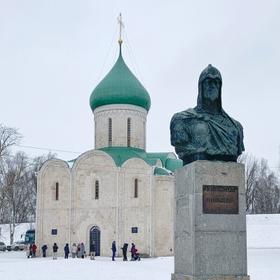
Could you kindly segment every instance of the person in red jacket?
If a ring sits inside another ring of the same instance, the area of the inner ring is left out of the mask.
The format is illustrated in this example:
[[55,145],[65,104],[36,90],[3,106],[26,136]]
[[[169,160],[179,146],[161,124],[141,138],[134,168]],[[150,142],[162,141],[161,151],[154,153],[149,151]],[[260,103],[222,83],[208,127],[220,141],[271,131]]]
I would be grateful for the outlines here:
[[37,247],[34,243],[32,246],[32,258],[36,257],[36,253]]
[[136,260],[140,261],[140,256],[137,249],[136,248],[135,244],[133,243],[132,242],[131,251],[131,261],[136,261]]

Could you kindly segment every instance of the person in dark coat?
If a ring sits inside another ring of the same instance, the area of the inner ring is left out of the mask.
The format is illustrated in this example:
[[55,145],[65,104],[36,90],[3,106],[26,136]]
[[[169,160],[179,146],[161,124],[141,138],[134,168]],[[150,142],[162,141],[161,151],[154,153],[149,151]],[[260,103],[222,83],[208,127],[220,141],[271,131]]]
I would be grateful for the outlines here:
[[54,243],[53,248],[53,258],[54,260],[57,259],[57,255],[58,247],[56,243]]
[[41,249],[42,249],[43,257],[46,257],[47,245],[45,245],[47,244],[43,245]]
[[130,249],[131,255],[131,260],[134,260],[135,248],[136,250],[135,245],[133,242],[131,245],[131,251]]
[[69,248],[69,244],[67,242],[64,248],[64,251],[65,259],[68,259],[69,252],[70,252]]
[[125,242],[122,248],[121,247],[123,254],[123,261],[127,261],[127,254],[128,244],[126,243]]
[[30,244],[29,247],[29,253],[28,258],[31,258],[32,256],[32,244]]
[[95,242],[93,239],[92,244],[90,247],[90,259],[93,260],[95,259],[95,254],[96,250],[95,246]]
[[113,241],[112,244],[112,249],[111,247],[112,251],[112,261],[115,261],[116,247],[115,241]]

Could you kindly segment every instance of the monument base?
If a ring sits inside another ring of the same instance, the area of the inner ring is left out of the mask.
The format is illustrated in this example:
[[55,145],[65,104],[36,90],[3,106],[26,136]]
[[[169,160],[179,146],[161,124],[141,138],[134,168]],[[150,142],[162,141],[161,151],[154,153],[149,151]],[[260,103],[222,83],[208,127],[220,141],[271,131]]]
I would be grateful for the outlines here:
[[250,280],[247,271],[246,221],[245,205],[246,207],[245,192],[244,167],[242,164],[231,162],[215,162],[200,160],[184,166],[176,172],[175,199],[176,199],[175,222],[175,253],[174,257],[175,263],[175,270],[171,280]]
[[236,275],[228,276],[193,276],[178,274],[172,274],[171,276],[171,280],[250,280],[250,277],[248,276],[234,276]]

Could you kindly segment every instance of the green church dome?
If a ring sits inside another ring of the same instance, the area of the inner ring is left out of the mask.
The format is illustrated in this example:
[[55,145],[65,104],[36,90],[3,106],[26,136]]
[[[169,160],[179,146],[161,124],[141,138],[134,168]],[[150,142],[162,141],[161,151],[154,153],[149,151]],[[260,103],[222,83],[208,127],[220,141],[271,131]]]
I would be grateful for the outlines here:
[[138,106],[142,107],[148,111],[150,107],[151,103],[150,97],[148,92],[138,80],[125,63],[123,59],[120,45],[120,51],[119,56],[114,66],[101,82],[97,86],[93,91],[90,98],[90,105],[93,112],[97,108],[104,105],[115,104],[129,104]]

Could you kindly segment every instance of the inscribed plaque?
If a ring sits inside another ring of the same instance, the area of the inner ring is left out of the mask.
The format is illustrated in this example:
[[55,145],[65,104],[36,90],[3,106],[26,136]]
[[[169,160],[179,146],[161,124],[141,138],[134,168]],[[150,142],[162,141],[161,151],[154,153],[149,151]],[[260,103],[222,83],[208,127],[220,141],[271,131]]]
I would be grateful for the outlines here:
[[228,186],[208,185],[203,185],[203,213],[206,214],[239,214],[238,191],[238,187],[236,186]]

